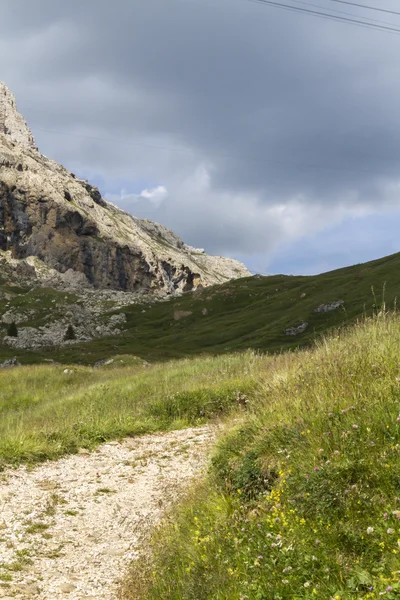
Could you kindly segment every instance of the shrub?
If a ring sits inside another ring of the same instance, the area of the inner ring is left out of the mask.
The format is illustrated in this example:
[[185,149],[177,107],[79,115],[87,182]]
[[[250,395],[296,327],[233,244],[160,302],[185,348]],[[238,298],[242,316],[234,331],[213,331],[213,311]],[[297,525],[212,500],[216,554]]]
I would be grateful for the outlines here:
[[10,323],[7,329],[7,336],[12,337],[17,337],[18,335],[18,330],[15,322],[13,321],[14,322]]
[[75,340],[76,338],[76,336],[73,328],[71,324],[70,324],[67,329],[64,337],[64,341]]

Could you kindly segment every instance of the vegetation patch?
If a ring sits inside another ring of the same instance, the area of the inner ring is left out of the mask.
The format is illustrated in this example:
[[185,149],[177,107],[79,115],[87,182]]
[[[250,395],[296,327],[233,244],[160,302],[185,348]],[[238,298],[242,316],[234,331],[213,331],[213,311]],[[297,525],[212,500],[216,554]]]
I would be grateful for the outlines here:
[[0,467],[9,464],[31,463],[54,458],[86,448],[90,449],[105,441],[151,432],[188,427],[226,416],[246,401],[250,403],[257,392],[259,372],[266,368],[269,359],[250,353],[195,360],[174,361],[166,365],[149,365],[134,358],[124,357],[115,361],[119,367],[113,364],[113,368],[99,368],[52,366],[34,366],[0,371]]
[[346,333],[321,341],[315,350],[279,357],[270,365],[248,409],[236,419],[231,430],[219,443],[206,481],[199,484],[165,521],[153,537],[151,561],[136,561],[126,588],[126,598],[138,600],[210,600],[323,599],[398,598],[400,594],[400,333],[400,318],[381,314]]

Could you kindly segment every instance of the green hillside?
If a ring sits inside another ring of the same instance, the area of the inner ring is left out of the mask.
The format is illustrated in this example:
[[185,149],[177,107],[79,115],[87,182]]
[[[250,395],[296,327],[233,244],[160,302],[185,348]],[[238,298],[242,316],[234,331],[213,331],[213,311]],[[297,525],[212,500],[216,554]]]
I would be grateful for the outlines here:
[[400,597],[400,319],[383,313],[378,317],[367,320],[339,336],[333,335],[311,350],[264,358],[257,368],[258,389],[248,396],[246,409],[236,413],[230,428],[218,442],[207,478],[196,483],[153,535],[152,558],[133,562],[131,577],[126,583],[126,600],[290,600],[352,600],[384,598],[390,600]]
[[[400,291],[400,253],[369,262],[315,276],[294,276],[276,275],[268,277],[254,277],[241,279],[159,303],[129,306],[124,308],[127,320],[123,334],[117,337],[108,337],[59,349],[50,348],[34,352],[17,352],[22,363],[36,362],[50,357],[64,363],[80,362],[89,364],[116,354],[132,354],[151,361],[198,355],[204,353],[220,354],[249,348],[274,352],[310,344],[320,334],[334,327],[353,322],[365,313],[369,314],[385,301],[387,307],[392,308]],[[10,303],[11,306],[25,303],[42,301],[45,316],[50,290],[37,290],[28,294],[22,288]],[[315,313],[317,306],[343,299],[344,307],[328,313]],[[310,324],[303,333],[295,337],[285,335],[284,330],[305,320]],[[52,291],[52,300],[74,302],[74,296]],[[173,319],[176,311],[193,313],[178,320]],[[10,357],[10,349],[0,346],[0,357]]]

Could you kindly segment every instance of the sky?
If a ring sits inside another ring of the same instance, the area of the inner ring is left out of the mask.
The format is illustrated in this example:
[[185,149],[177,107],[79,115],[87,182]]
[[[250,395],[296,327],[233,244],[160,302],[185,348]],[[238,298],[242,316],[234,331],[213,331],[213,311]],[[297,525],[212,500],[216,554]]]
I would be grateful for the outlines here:
[[[149,218],[167,226],[193,246],[203,248],[209,253],[242,259],[251,271],[263,273],[312,274],[369,260],[400,251],[400,15],[376,12],[332,0],[280,0],[276,2],[354,19],[374,19],[399,29],[399,33],[378,31],[287,10],[250,0],[39,0],[0,0],[0,78],[15,94],[19,108],[33,132],[40,151],[101,188],[103,196],[137,217]],[[357,2],[400,12],[399,0],[361,0]]]

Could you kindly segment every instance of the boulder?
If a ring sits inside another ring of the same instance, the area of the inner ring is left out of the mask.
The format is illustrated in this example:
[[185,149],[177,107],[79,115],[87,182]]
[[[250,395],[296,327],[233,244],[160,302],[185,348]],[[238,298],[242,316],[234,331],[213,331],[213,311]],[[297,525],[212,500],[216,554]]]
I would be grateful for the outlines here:
[[305,331],[305,330],[308,326],[308,322],[304,321],[298,325],[293,327],[288,328],[284,331],[285,335],[290,336],[296,336],[300,334]]
[[344,305],[344,301],[343,300],[339,300],[325,305],[320,305],[318,308],[314,309],[314,312],[319,313],[324,313],[333,311],[343,306]]
[[0,369],[17,367],[21,365],[15,356],[11,359],[7,360],[0,364]]

